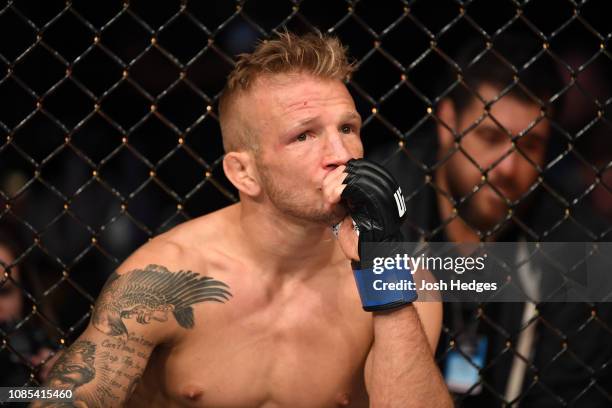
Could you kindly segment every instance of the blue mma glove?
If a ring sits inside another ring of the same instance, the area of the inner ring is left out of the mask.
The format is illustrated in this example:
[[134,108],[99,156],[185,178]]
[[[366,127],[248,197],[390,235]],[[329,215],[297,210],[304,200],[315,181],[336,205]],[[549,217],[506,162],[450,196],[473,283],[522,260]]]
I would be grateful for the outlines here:
[[[381,273],[374,273],[373,267],[374,257],[393,258],[401,251],[402,234],[400,228],[406,217],[406,206],[401,190],[394,178],[382,167],[372,162],[362,159],[353,159],[348,162],[346,170],[347,176],[344,181],[346,185],[341,197],[345,203],[359,233],[358,250],[360,261],[352,263],[354,274],[364,310],[369,311],[377,311],[397,308],[415,301],[417,297],[410,269],[387,268]],[[364,243],[386,243],[374,254],[363,251]]]

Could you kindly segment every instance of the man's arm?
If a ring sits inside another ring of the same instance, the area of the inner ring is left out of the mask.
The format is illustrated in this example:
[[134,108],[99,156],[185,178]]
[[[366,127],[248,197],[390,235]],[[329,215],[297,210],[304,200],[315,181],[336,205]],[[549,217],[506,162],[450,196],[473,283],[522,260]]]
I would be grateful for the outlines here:
[[[169,341],[179,331],[193,328],[195,324],[193,305],[208,300],[223,302],[231,296],[225,283],[197,273],[183,270],[174,272],[159,264],[141,266],[143,257],[137,254],[135,260],[129,261],[130,267],[123,266],[120,271],[112,274],[102,290],[94,308],[90,324],[80,337],[60,356],[50,373],[46,386],[52,388],[71,389],[75,398],[74,403],[66,404],[51,402],[32,405],[36,407],[106,407],[123,405],[135,388],[156,345]],[[159,250],[153,258],[160,259]],[[182,259],[172,255],[169,259]]]
[[[340,246],[351,263],[364,310],[373,312],[374,341],[366,362],[365,379],[371,407],[418,407],[423,406],[452,407],[452,401],[433,357],[441,325],[441,305],[437,302],[415,302],[418,298],[411,269],[386,265],[388,259],[392,260],[403,251],[401,243],[403,239],[400,227],[406,216],[405,198],[393,177],[383,168],[365,160],[352,160],[329,173],[324,184],[324,193],[331,205],[344,199],[350,216],[345,218],[339,227],[338,236]],[[374,271],[374,265],[381,262],[385,265],[383,271]],[[377,288],[377,282],[396,286],[401,283],[399,287]],[[366,245],[379,244],[375,251],[367,252]],[[420,317],[426,326],[422,327]]]
[[106,338],[93,332],[83,334],[67,349],[63,351],[50,373],[46,386],[55,389],[71,389],[75,401],[70,403],[49,401],[34,403],[32,407],[92,407],[121,406],[131,394],[147,364],[148,359],[153,348],[152,343],[147,341],[145,337],[136,337],[127,341],[116,338]]
[[365,380],[370,400],[370,407],[452,407],[453,403],[437,366],[433,358],[432,344],[428,340],[416,309],[415,305],[408,305],[399,309],[373,313],[374,329],[374,342],[367,359],[365,371]]
[[[422,406],[433,407],[452,407],[453,403],[443,379],[433,357],[437,346],[442,325],[442,303],[437,301],[417,301],[403,308],[373,313],[374,341],[367,358],[364,373],[366,388],[369,394],[371,407],[418,407]],[[430,272],[420,269],[415,275],[415,281],[424,280],[432,283],[435,279]],[[431,291],[427,294],[432,295]]]
[[[423,406],[434,407],[452,407],[453,403],[441,374],[434,359],[435,352],[441,331],[443,310],[441,301],[418,301],[399,309],[373,313],[374,335],[374,343],[367,357],[364,375],[371,407],[400,407],[404,406],[417,407]],[[419,268],[415,275],[415,281],[435,282],[435,277],[428,271]],[[431,297],[436,295],[430,291],[426,294]]]
[[[130,319],[122,319],[120,314],[126,311],[119,309],[114,314],[112,310],[114,305],[121,305],[126,296],[135,296],[134,306],[143,305],[142,294],[128,289],[131,271],[121,275],[113,273],[102,290],[94,308],[90,324],[78,339],[68,348],[62,352],[49,374],[46,386],[55,389],[70,389],[74,396],[74,403],[42,402],[32,407],[87,407],[120,406],[128,398],[138,381],[157,342],[156,328],[150,324],[142,324]],[[103,322],[116,320],[118,314],[118,325],[122,325],[122,329],[110,330]]]

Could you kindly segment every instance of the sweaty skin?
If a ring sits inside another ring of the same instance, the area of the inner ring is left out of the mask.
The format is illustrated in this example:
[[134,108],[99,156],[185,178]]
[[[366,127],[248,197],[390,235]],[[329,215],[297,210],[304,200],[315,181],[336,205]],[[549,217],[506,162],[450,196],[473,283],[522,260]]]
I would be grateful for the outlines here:
[[440,330],[441,312],[439,303],[415,303],[398,311],[375,315],[363,311],[349,262],[355,258],[356,239],[349,220],[341,223],[339,240],[333,237],[330,226],[346,216],[339,204],[343,178],[342,169],[347,160],[363,155],[359,133],[360,121],[348,91],[341,81],[320,80],[302,74],[262,84],[236,104],[236,109],[247,109],[240,113],[261,135],[259,153],[229,152],[223,162],[227,177],[240,190],[242,202],[183,224],[149,242],[136,252],[112,275],[97,300],[90,325],[74,344],[87,341],[88,375],[68,376],[73,361],[76,371],[85,373],[81,358],[69,347],[62,365],[50,375],[53,386],[74,389],[78,406],[185,407],[335,407],[400,406],[449,406],[449,397],[432,358]]

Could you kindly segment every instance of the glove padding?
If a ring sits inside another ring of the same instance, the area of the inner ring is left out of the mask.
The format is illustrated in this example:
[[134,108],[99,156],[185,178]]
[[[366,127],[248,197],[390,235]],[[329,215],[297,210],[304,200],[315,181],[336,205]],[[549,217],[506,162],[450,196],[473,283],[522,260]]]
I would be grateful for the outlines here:
[[359,231],[359,240],[360,248],[362,242],[397,242],[402,241],[400,228],[406,217],[406,208],[404,198],[400,188],[390,173],[384,168],[372,162],[362,159],[352,159],[347,164],[346,173],[348,174],[344,181],[346,186],[341,196],[348,208],[349,212]]
[[[416,290],[374,290],[374,282],[382,280],[387,283],[404,283],[408,281],[412,282],[412,275],[409,270],[387,270],[381,274],[374,274],[372,270],[373,258],[378,257],[393,257],[402,250],[400,244],[402,240],[401,225],[406,218],[406,206],[401,189],[390,173],[382,167],[372,162],[362,159],[353,159],[348,162],[346,170],[347,176],[344,181],[346,185],[341,197],[344,201],[353,220],[359,232],[358,250],[360,261],[352,264],[363,306],[366,311],[384,310],[401,306],[416,300]],[[364,253],[364,243],[387,243],[374,255],[371,251]]]

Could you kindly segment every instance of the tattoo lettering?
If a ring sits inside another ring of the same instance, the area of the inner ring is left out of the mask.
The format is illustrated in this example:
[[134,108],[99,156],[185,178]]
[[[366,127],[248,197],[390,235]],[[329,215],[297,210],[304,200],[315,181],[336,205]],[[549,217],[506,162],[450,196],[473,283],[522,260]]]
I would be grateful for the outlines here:
[[113,273],[104,287],[94,310],[92,321],[94,327],[104,333],[113,336],[127,336],[128,332],[123,320],[132,319],[141,324],[148,324],[152,321],[166,322],[170,313],[180,326],[187,329],[193,328],[194,324],[193,310],[192,305],[203,302],[210,301],[225,303],[232,295],[227,284],[209,277],[201,276],[197,273],[189,271],[172,272],[160,265],[149,265],[144,269],[133,270],[123,275]]
[[156,321],[166,321],[172,316],[181,327],[189,329],[194,327],[193,305],[208,301],[224,303],[230,299],[229,286],[223,282],[188,271],[171,272],[163,266],[150,265],[145,268],[133,270],[121,276],[114,272],[103,289],[92,316],[92,325],[107,336],[98,341],[78,340],[62,354],[50,373],[49,384],[51,388],[72,389],[75,395],[75,403],[45,402],[36,406],[66,407],[70,406],[87,407],[121,406],[128,399],[137,387],[155,345],[149,338],[129,332],[124,322],[131,319],[143,325]]
[[96,407],[121,406],[127,401],[136,389],[154,344],[143,337],[130,334],[126,340],[122,337],[109,337],[97,343],[85,340],[76,342],[61,355],[51,372],[48,384],[51,388],[71,389],[75,397],[74,403],[46,401],[34,406],[38,407],[42,406],[55,408],[74,407]]

